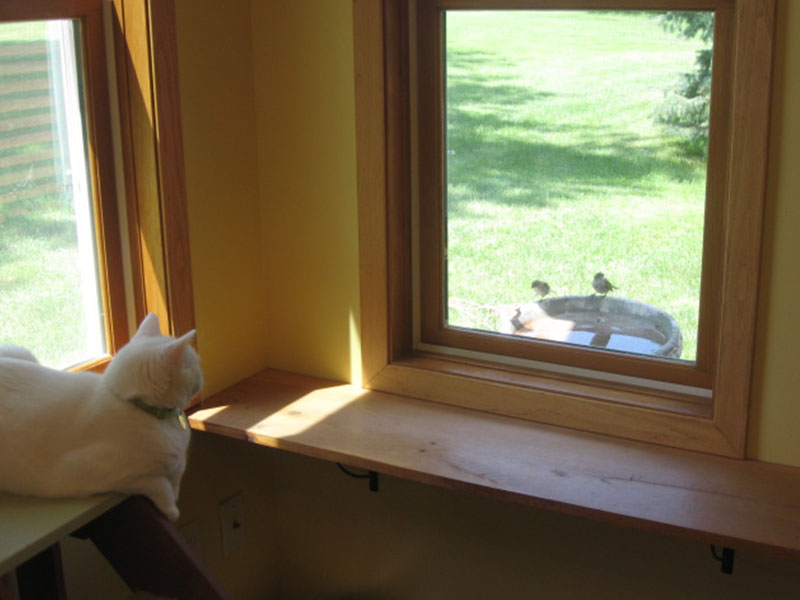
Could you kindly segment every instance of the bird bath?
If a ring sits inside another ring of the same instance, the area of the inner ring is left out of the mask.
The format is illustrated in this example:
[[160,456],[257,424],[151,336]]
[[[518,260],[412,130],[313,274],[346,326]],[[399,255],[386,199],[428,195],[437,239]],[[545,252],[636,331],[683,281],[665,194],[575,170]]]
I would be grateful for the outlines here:
[[672,316],[659,308],[634,300],[624,298],[596,296],[560,296],[546,299],[519,307],[511,318],[504,318],[501,331],[514,335],[568,343],[624,352],[680,359],[682,349],[682,337],[678,324]]

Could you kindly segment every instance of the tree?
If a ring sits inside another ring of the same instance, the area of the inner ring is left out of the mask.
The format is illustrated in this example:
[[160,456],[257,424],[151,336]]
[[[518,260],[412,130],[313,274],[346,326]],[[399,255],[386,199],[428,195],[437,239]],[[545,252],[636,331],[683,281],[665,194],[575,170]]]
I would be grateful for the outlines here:
[[665,30],[676,33],[687,39],[699,38],[706,46],[696,52],[695,68],[693,72],[682,74],[677,84],[666,95],[665,101],[659,110],[658,120],[671,128],[687,141],[689,152],[704,156],[707,150],[710,115],[713,31],[714,27],[713,13],[698,11],[667,11],[661,17],[661,23]]

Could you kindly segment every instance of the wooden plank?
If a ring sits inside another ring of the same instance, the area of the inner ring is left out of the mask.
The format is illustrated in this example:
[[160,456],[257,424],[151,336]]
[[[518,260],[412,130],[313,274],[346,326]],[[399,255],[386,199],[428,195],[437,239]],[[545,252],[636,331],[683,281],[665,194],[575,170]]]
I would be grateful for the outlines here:
[[118,495],[91,496],[87,498],[53,499],[34,498],[0,493],[0,574],[9,571],[53,544],[73,530],[82,526],[123,500],[126,496]]
[[735,74],[732,112],[729,179],[729,195],[724,223],[724,236],[730,241],[725,251],[720,311],[722,342],[719,348],[719,364],[715,374],[714,390],[717,397],[725,400],[715,403],[715,420],[721,431],[725,432],[739,455],[745,454],[748,408],[752,384],[753,348],[755,336],[761,259],[761,242],[767,174],[767,163],[772,73],[765,65],[771,65],[775,34],[776,1],[772,0],[737,2],[736,27],[749,35],[738,35],[736,41],[736,55],[741,64]]
[[260,373],[212,397],[188,419],[194,428],[326,460],[337,461],[407,479],[491,496],[543,508],[745,550],[752,550],[800,560],[800,469],[720,457],[539,424],[367,390],[363,388],[269,370]]
[[87,145],[94,205],[98,268],[101,274],[99,285],[102,297],[106,338],[109,351],[113,354],[129,340],[126,290],[123,273],[122,246],[118,208],[116,173],[113,159],[114,149],[112,134],[111,109],[103,14],[103,3],[90,3],[82,20],[83,43],[85,54],[86,90],[85,94],[86,110]]
[[[136,212],[133,233],[138,239],[137,245],[140,252],[139,278],[142,285],[144,304],[142,308],[159,316],[161,323],[170,323],[167,276],[163,243],[161,194],[159,179],[157,145],[154,123],[154,94],[151,68],[152,54],[148,8],[148,2],[144,0],[125,0],[121,3],[123,11],[124,36],[121,48],[125,59],[127,124],[123,128],[123,135],[130,135],[124,141],[131,158],[133,167],[134,187],[128,190],[128,200],[134,203]],[[143,318],[142,314],[137,316],[137,320]]]
[[133,81],[129,72],[133,68],[131,55],[127,48],[128,41],[125,29],[125,11],[124,0],[113,0],[112,26],[114,41],[117,93],[121,142],[121,155],[125,195],[128,243],[132,276],[132,289],[133,311],[135,321],[139,322],[147,312],[143,275],[143,262],[141,242],[139,231],[138,183],[134,146],[134,128],[141,123],[134,123],[129,96],[136,92],[129,83]]
[[172,0],[114,0],[114,26],[117,45],[116,60],[121,113],[125,115],[121,122],[129,230],[131,235],[131,254],[135,263],[134,284],[135,311],[138,320],[147,312],[155,312],[171,334],[182,334],[194,327],[194,316],[179,98],[174,7]]
[[357,183],[359,208],[359,246],[360,306],[361,321],[368,324],[362,327],[362,382],[367,382],[387,364],[387,288],[384,276],[386,269],[386,233],[380,225],[386,222],[385,211],[386,180],[385,133],[383,128],[374,124],[383,122],[384,114],[383,40],[381,33],[383,19],[381,3],[367,0],[353,0],[353,29],[358,32],[354,37]]
[[164,249],[164,276],[166,280],[169,315],[169,330],[172,335],[181,335],[191,330],[195,322],[189,241],[188,216],[184,165],[178,72],[178,54],[174,2],[170,0],[150,0],[149,13],[152,50],[151,66],[154,92],[153,104],[159,183],[161,195],[161,231]]
[[98,8],[98,0],[70,0],[66,2],[62,0],[38,0],[34,3],[29,0],[3,0],[0,4],[0,21],[35,20],[81,18]]

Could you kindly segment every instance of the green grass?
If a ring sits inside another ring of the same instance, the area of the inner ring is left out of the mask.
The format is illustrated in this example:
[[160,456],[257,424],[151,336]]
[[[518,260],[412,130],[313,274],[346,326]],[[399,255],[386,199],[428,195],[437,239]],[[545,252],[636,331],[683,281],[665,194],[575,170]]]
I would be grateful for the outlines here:
[[0,24],[0,43],[7,42],[39,42],[46,38],[47,21],[29,21],[25,22]]
[[24,201],[0,203],[0,314],[0,344],[13,343],[29,348],[44,365],[65,366],[85,357],[83,311],[80,299],[80,275],[78,271],[77,239],[74,214],[68,202],[57,198],[38,198]]
[[[18,188],[30,189],[43,182],[29,177],[30,169],[51,161],[25,162],[18,159],[25,154],[37,155],[43,150],[53,150],[51,142],[25,145],[18,141],[11,145],[2,143],[7,139],[49,130],[52,126],[47,123],[26,128],[15,128],[0,134],[0,161],[11,160],[7,166],[0,165],[0,321],[0,344],[13,343],[29,348],[42,363],[52,366],[67,366],[83,359],[94,350],[86,348],[84,314],[81,298],[81,286],[75,214],[69,197],[45,196],[20,200],[15,197]],[[21,52],[17,49],[24,43],[45,41],[47,30],[46,22],[25,22],[0,25],[0,83],[16,83],[40,77],[42,66],[37,63],[47,58],[46,46]],[[0,91],[0,115],[7,125],[14,120],[49,113],[49,107],[31,109],[19,108],[10,113],[7,103],[32,98],[37,95],[48,94],[46,90],[19,90],[10,94]],[[32,71],[27,73],[5,67],[30,61]]]
[[503,12],[447,13],[448,124],[448,294],[451,299],[450,323],[461,326],[494,329],[497,323],[491,312],[465,307],[528,303],[534,299],[530,285],[533,279],[547,280],[555,295],[590,294],[592,274],[602,270],[620,290],[614,294],[661,307],[677,319],[684,336],[684,359],[692,360],[695,354],[705,188],[705,161],[682,154],[679,140],[671,138],[664,127],[656,123],[655,112],[679,73],[693,70],[696,44],[664,31],[651,15],[630,16],[611,13]]

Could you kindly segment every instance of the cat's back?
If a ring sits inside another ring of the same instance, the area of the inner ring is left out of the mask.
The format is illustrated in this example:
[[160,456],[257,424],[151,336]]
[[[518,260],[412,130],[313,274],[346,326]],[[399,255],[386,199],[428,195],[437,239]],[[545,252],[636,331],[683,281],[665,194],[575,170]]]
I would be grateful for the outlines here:
[[7,416],[23,410],[31,410],[37,407],[46,408],[58,405],[62,407],[72,399],[91,396],[99,380],[99,376],[93,373],[71,373],[47,367],[28,359],[0,355],[0,416]]

